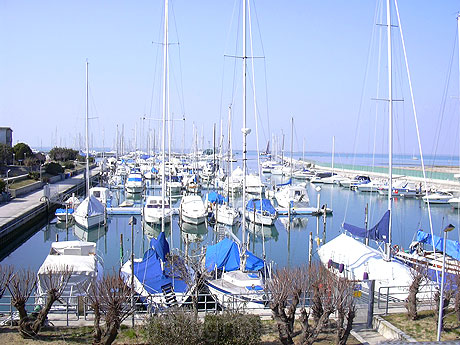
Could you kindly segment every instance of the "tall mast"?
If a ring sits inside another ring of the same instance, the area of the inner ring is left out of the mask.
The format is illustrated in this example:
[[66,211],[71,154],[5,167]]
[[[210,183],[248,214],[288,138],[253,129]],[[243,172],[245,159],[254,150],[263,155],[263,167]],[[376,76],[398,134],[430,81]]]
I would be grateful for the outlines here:
[[[246,9],[246,1],[248,0],[243,0],[242,26],[243,30],[243,36],[242,41],[243,45],[242,49],[243,73],[242,77],[243,77],[242,93],[243,99],[242,98],[243,116],[243,181],[243,197],[242,195],[243,210],[244,210],[246,206],[246,183],[247,147],[247,137],[248,131],[246,123],[246,76],[247,72],[246,55]],[[246,249],[246,223],[245,216],[243,211],[242,224],[242,246],[241,251],[244,256]]]
[[90,180],[89,171],[89,134],[88,130],[89,120],[89,80],[88,71],[89,67],[88,60],[86,60],[86,102],[85,106],[86,110],[86,127],[85,131],[86,141],[86,194],[89,199]]
[[164,218],[165,214],[165,207],[164,203],[165,197],[165,156],[166,124],[166,120],[167,102],[166,98],[167,94],[166,91],[168,86],[167,81],[168,81],[167,76],[168,44],[168,0],[165,0],[164,25],[164,53],[163,80],[163,100],[162,123],[162,216],[161,231],[164,232],[165,230],[165,222]]
[[293,123],[294,121],[292,116],[291,118],[291,145],[290,149],[291,153],[290,154],[290,178],[292,182],[293,163]]
[[387,253],[388,259],[390,259],[391,251],[390,251],[392,239],[392,172],[392,166],[393,144],[393,110],[392,87],[392,56],[391,33],[391,15],[390,0],[387,0],[387,32],[388,64],[388,98],[389,106],[388,104],[389,114],[388,112],[389,120],[389,173],[388,196],[388,210],[390,211],[389,226],[389,236],[387,249]]

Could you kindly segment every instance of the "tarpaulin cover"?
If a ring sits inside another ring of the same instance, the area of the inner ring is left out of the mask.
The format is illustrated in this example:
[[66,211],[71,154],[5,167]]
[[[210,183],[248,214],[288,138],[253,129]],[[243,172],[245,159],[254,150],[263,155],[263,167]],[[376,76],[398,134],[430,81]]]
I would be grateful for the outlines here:
[[[207,247],[205,264],[207,271],[213,271],[217,266],[217,269],[224,269],[227,271],[233,271],[239,269],[240,265],[240,255],[238,245],[234,242],[227,238],[225,238],[221,241],[214,245]],[[247,258],[246,263],[246,270],[259,270],[264,268],[264,261],[248,251],[246,251]]]
[[91,195],[89,195],[91,196],[84,199],[84,200],[78,207],[75,211],[75,215],[84,217],[85,216],[91,216],[97,214],[104,214],[105,211],[104,206],[95,196]]
[[[447,239],[446,246],[446,254],[455,259],[460,260],[460,244],[456,241]],[[424,243],[429,245],[433,245],[432,235],[424,232],[422,230],[418,230],[417,235],[417,242]],[[434,235],[434,244],[436,251],[441,252],[445,249],[443,247],[444,243],[444,238]]]
[[382,241],[388,243],[389,239],[389,224],[390,212],[388,209],[385,213],[379,222],[372,228],[368,230],[347,223],[343,223],[343,228],[348,231],[352,234],[359,237],[363,238],[367,238],[378,241]]
[[214,191],[211,191],[208,195],[208,197],[207,198],[209,202],[214,203],[223,204],[223,202],[228,201],[228,199]]
[[154,249],[156,252],[158,256],[162,261],[166,261],[166,256],[169,252],[170,250],[169,245],[165,237],[165,233],[161,232],[156,240],[153,236],[150,242],[150,247]]
[[187,287],[185,282],[177,278],[173,279],[163,274],[160,261],[154,249],[152,248],[145,252],[142,262],[134,262],[134,274],[135,276],[143,286],[147,292],[152,294],[157,293],[161,293],[162,291],[161,287],[167,284],[173,284],[175,292],[187,292]]
[[261,211],[261,204],[262,206],[262,211],[265,211],[272,215],[276,214],[276,210],[268,199],[262,199],[262,204],[260,199],[250,199],[247,204],[246,209],[247,210],[253,213],[255,208],[256,213],[260,213]]

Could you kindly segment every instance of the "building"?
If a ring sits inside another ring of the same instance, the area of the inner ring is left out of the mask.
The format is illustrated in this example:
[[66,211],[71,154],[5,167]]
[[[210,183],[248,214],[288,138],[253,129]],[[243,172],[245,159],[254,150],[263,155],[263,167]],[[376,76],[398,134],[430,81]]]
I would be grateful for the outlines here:
[[10,147],[12,147],[12,129],[8,127],[0,127],[0,144],[5,144],[9,146]]

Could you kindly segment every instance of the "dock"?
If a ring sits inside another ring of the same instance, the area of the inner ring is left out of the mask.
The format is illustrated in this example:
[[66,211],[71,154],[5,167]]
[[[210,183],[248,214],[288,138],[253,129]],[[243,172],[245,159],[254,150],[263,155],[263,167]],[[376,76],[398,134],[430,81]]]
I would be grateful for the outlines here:
[[[84,192],[85,188],[84,174],[82,173],[72,177],[68,178],[50,185],[47,185],[43,188],[22,196],[14,198],[9,202],[0,205],[0,246],[4,247],[13,239],[20,237],[16,230],[22,229],[26,226],[31,226],[43,218],[54,214],[54,209],[58,207],[65,197],[69,196],[73,193],[78,194],[78,191]],[[90,173],[92,181],[99,176],[99,169],[93,169]],[[46,188],[49,192],[49,196],[43,195]]]

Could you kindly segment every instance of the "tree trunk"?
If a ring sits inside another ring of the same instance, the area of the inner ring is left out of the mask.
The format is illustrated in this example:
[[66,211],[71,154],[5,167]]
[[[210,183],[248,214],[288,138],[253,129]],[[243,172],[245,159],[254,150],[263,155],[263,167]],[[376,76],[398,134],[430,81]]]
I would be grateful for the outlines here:
[[417,295],[419,291],[421,281],[422,277],[420,276],[416,276],[413,281],[410,287],[409,292],[408,298],[405,304],[405,306],[408,312],[408,316],[410,320],[415,320],[418,318],[417,309]]
[[115,340],[117,336],[118,332],[118,330],[120,326],[118,322],[114,322],[109,325],[106,326],[108,327],[100,343],[102,345],[111,345]]
[[93,303],[92,308],[93,306],[94,314],[94,331],[93,335],[94,343],[98,344],[101,340],[102,333],[100,325],[101,316],[99,308],[99,304],[95,303]]
[[347,341],[352,329],[353,321],[356,315],[356,310],[354,306],[352,306],[348,311],[346,316],[347,324],[345,330],[343,327],[343,321],[342,319],[342,324],[340,326],[340,331],[339,333],[339,329],[338,329],[336,341],[336,345],[345,345]]
[[52,291],[48,291],[46,304],[44,308],[40,310],[37,317],[33,323],[32,328],[33,332],[36,334],[34,335],[38,334],[41,328],[44,324],[46,320],[48,314],[52,306],[57,299],[58,299],[56,295],[55,291],[51,290]]
[[294,344],[291,333],[289,323],[289,319],[285,313],[283,306],[278,303],[272,303],[270,306],[272,311],[275,322],[276,322],[280,340],[283,345],[290,345]]
[[333,311],[333,309],[327,308],[328,309],[324,310],[314,327],[307,332],[302,334],[302,338],[301,343],[303,345],[312,345],[317,339],[322,330],[324,329],[328,322],[329,318]]

